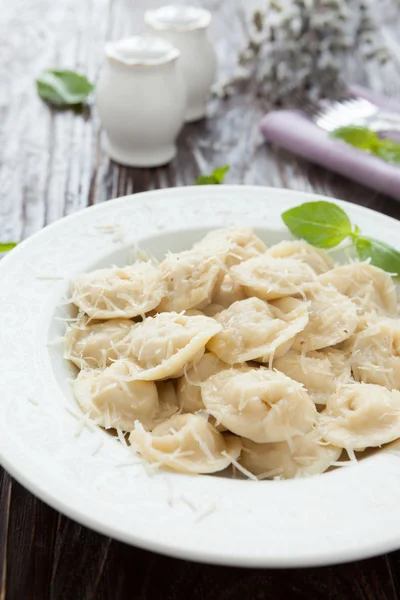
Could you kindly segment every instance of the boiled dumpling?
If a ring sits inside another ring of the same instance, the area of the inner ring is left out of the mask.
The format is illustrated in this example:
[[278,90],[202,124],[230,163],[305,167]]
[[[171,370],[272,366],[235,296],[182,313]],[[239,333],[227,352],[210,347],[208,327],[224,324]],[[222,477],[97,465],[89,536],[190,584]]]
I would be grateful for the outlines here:
[[194,248],[209,255],[219,256],[227,267],[249,259],[265,252],[266,248],[265,244],[256,236],[251,228],[247,227],[230,227],[209,232],[202,240],[194,245]]
[[157,308],[158,312],[169,311],[180,311],[193,308],[202,308],[210,303],[212,295],[221,267],[221,260],[215,256],[208,256],[200,251],[190,250],[175,254],[169,253],[160,266],[167,289],[167,293],[162,300]]
[[231,364],[240,363],[256,359],[266,363],[275,356],[281,356],[290,348],[297,333],[305,328],[308,322],[308,313],[306,305],[299,300],[291,298],[270,305],[257,298],[249,298],[234,303],[227,309],[215,315],[214,319],[222,325],[222,331],[216,335],[208,342],[207,347],[223,361]]
[[126,357],[129,349],[129,334],[135,323],[127,319],[114,319],[101,323],[88,323],[85,319],[71,325],[67,330],[64,341],[64,357],[75,363],[80,369],[95,368],[93,369],[104,368],[112,362],[122,357]]
[[129,439],[133,447],[146,459],[150,462],[156,463],[172,470],[187,473],[211,473],[223,470],[231,464],[231,459],[235,459],[239,456],[241,448],[241,439],[231,435],[222,436],[203,416],[188,414],[173,417],[157,427],[150,433],[146,432],[140,423],[136,423]]
[[170,418],[181,410],[179,404],[174,384],[171,380],[166,381],[158,381],[156,382],[158,397],[159,407],[154,420],[154,426],[159,424]]
[[129,361],[121,360],[115,362],[104,370],[81,370],[73,384],[73,393],[82,410],[96,423],[106,428],[118,428],[128,432],[133,429],[135,420],[139,420],[147,428],[151,428],[159,406],[157,390],[155,382],[133,380],[134,374],[134,367]]
[[293,347],[305,353],[314,350],[316,350],[337,344],[349,338],[354,332],[358,324],[357,309],[355,305],[348,297],[341,294],[333,287],[323,287],[319,285],[309,287],[305,293],[306,299],[309,303],[309,323],[302,332],[297,335]]
[[222,277],[220,277],[220,281],[218,281],[213,294],[212,299],[212,303],[222,306],[222,308],[228,308],[232,304],[237,301],[245,299],[246,295],[242,287],[238,284],[233,281],[231,277],[228,273],[222,273]]
[[314,404],[301,384],[292,380],[279,372],[261,367],[257,369],[245,369],[241,370],[233,369],[225,370],[212,376],[202,384],[202,396],[204,404],[209,412],[216,420],[234,433],[260,443],[283,441],[289,440],[294,436],[309,432],[316,420],[317,411]]
[[137,262],[130,266],[102,269],[81,275],[73,280],[72,300],[80,309],[92,318],[99,319],[107,319],[125,317],[130,318],[143,315],[157,306],[166,292],[166,284],[162,279],[162,275],[159,267],[150,262]]
[[160,313],[153,317],[147,317],[143,322],[136,325],[132,330],[130,345],[130,353],[139,370],[137,378],[143,380],[156,380],[180,376],[184,367],[189,363],[198,361],[204,353],[205,346],[210,339],[222,329],[221,325],[211,318],[204,316],[189,316],[172,312],[167,313]]
[[176,381],[177,396],[180,407],[184,413],[196,412],[205,408],[202,400],[201,389],[201,384],[212,375],[230,367],[227,364],[220,360],[217,356],[210,352],[206,352],[198,363],[197,363]]
[[380,269],[365,262],[357,262],[339,266],[320,276],[320,280],[323,285],[333,285],[340,293],[350,297],[357,306],[361,313],[368,312],[376,312],[382,314],[395,315],[397,312],[397,297],[395,285],[390,275]]
[[311,398],[317,404],[325,404],[329,396],[335,392],[337,385],[341,382],[347,382],[351,377],[351,371],[348,363],[346,354],[334,349],[309,352],[309,354],[304,354],[295,350],[291,350],[282,357],[278,358],[274,361],[274,367],[289,377],[303,384]]
[[350,450],[363,450],[367,447],[376,447],[390,442],[400,437],[400,392],[395,390],[391,391],[379,385],[359,383],[353,383],[341,386],[335,394],[329,398],[326,409],[321,415],[321,432],[325,439],[332,444]]
[[243,286],[245,291],[248,296],[255,296],[265,300],[271,300],[282,297],[301,293],[307,283],[311,282],[317,279],[316,273],[307,263],[291,258],[276,258],[272,257],[267,253],[263,254],[234,266],[230,270],[230,275],[235,282]]
[[362,382],[382,385],[390,389],[400,389],[400,320],[386,318],[370,322],[368,326],[350,340],[347,349],[350,353],[350,362],[353,372],[354,378]]
[[213,303],[212,303],[205,307],[202,312],[206,315],[206,316],[214,318],[216,315],[224,310],[224,306],[220,305]]
[[304,435],[300,435],[292,438],[290,444],[286,442],[280,442],[264,444],[258,444],[242,437],[242,450],[240,464],[252,473],[263,479],[278,476],[283,479],[308,476],[323,473],[335,462],[339,459],[342,449],[331,445],[321,444],[319,432],[314,430]]
[[334,267],[334,262],[327,252],[321,249],[315,247],[302,240],[295,240],[291,241],[283,241],[271,247],[267,250],[266,254],[274,258],[293,258],[306,263],[318,274],[324,273]]

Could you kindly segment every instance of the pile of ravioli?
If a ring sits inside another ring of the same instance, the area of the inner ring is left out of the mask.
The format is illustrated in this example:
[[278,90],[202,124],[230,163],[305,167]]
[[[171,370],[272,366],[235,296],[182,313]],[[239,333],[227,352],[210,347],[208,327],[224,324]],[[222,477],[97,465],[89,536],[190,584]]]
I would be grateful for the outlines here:
[[249,228],[237,227],[212,231],[187,251],[167,254],[161,264],[152,260],[138,261],[131,265],[98,270],[78,276],[73,282],[71,300],[78,308],[78,315],[65,334],[65,357],[80,369],[73,383],[74,396],[85,414],[103,428],[116,430],[128,438],[133,450],[154,465],[186,473],[215,473],[232,465],[253,479],[283,479],[317,474],[343,462],[338,460],[344,449],[352,459],[355,452],[384,445],[400,437],[400,326],[396,288],[390,275],[364,261],[335,266],[329,254],[302,241],[285,241],[268,248]]

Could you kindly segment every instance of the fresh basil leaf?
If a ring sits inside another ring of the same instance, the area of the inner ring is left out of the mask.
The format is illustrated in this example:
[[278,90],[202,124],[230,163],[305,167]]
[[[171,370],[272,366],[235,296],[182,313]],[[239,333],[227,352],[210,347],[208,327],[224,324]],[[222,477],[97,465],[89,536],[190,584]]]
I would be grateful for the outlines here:
[[17,242],[11,242],[7,243],[0,243],[0,253],[1,253],[7,252],[13,249],[17,244]]
[[215,169],[212,174],[208,175],[203,175],[199,176],[196,180],[195,185],[215,185],[222,184],[224,181],[225,174],[229,171],[230,167],[226,165],[227,166],[220,167]]
[[392,274],[399,275],[400,273],[400,252],[383,242],[369,237],[358,237],[355,241],[355,245],[358,256],[362,260],[370,259],[371,264],[384,270]]
[[318,201],[314,202],[308,202],[284,212],[282,218],[285,224],[294,236],[301,238],[313,245],[322,248],[330,248],[336,246],[352,233],[352,225],[345,211],[335,204],[327,201]]
[[43,100],[60,108],[79,105],[84,101],[93,90],[94,86],[85,76],[69,70],[46,70],[36,79],[37,89],[40,96]]

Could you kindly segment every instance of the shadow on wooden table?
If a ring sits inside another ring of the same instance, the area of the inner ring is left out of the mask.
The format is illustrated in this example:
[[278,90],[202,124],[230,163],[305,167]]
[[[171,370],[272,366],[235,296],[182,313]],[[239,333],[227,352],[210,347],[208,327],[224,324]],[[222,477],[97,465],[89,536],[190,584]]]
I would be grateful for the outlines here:
[[8,475],[2,472],[0,476],[0,488],[2,492],[0,499],[0,599],[5,600],[149,600],[287,600],[293,599],[316,600],[396,600],[399,596],[400,552],[350,564],[330,567],[291,570],[243,569],[206,565],[170,558],[135,548],[96,533],[62,516],[27,492]]

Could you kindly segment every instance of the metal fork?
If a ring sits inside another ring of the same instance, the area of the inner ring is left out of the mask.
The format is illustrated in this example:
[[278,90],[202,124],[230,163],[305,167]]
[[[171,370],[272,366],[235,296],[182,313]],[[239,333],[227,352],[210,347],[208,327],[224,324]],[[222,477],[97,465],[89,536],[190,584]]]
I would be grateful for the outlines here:
[[360,97],[349,97],[345,99],[332,101],[328,100],[324,100],[318,103],[302,107],[301,110],[315,122],[317,126],[326,131],[331,132],[340,127],[351,126],[362,126],[367,127],[373,131],[378,132],[389,131],[400,132],[400,114],[381,109],[372,103],[365,99]]

